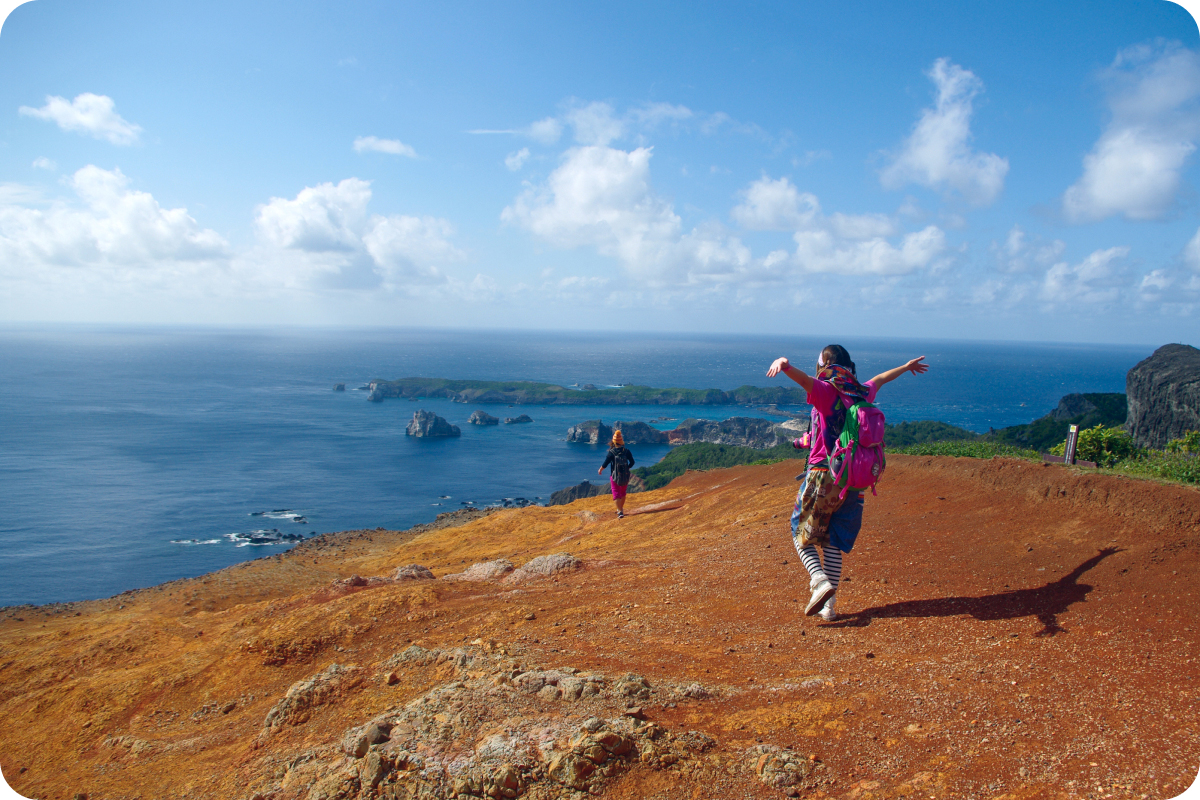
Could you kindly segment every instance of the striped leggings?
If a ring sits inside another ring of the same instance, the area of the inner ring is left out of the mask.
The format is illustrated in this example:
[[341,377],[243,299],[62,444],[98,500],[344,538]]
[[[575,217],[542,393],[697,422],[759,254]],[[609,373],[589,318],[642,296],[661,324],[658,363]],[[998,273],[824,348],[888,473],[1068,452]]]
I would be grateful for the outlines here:
[[823,546],[820,555],[816,545],[802,546],[799,537],[793,539],[800,559],[812,578],[816,579],[818,575],[824,575],[836,590],[840,581],[842,570],[842,552],[835,546],[827,542]]

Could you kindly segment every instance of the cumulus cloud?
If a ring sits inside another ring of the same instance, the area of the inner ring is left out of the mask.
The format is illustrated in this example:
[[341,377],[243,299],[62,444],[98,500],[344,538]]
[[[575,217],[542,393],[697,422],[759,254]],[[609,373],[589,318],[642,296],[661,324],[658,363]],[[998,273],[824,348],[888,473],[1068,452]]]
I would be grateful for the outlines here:
[[356,178],[346,178],[337,184],[325,183],[303,189],[292,199],[274,197],[257,209],[255,222],[260,240],[270,248],[291,252],[291,257],[283,260],[299,282],[321,278],[330,286],[342,288],[405,288],[415,284],[431,284],[445,282],[438,266],[461,260],[465,255],[449,241],[455,231],[449,221],[432,217],[370,215],[367,208],[372,195],[369,182]]
[[359,136],[354,141],[353,146],[355,151],[359,153],[370,152],[377,152],[394,155],[401,155],[411,158],[417,158],[417,153],[412,147],[394,139],[381,139],[374,136]]
[[18,111],[22,115],[56,123],[62,130],[89,135],[97,139],[105,140],[115,145],[131,145],[137,142],[142,129],[138,125],[128,122],[115,112],[114,100],[106,96],[83,92],[71,102],[60,96],[47,96],[45,105],[40,108],[21,106]]
[[1113,247],[1095,251],[1078,264],[1073,265],[1063,262],[1053,265],[1046,273],[1040,289],[1040,299],[1050,304],[1094,305],[1111,303],[1117,300],[1126,281],[1120,269],[1120,262],[1128,255],[1130,247]]
[[928,73],[937,90],[935,105],[923,111],[911,134],[891,163],[881,174],[882,185],[889,189],[899,189],[911,182],[945,192],[956,191],[972,204],[979,206],[990,204],[1001,192],[1009,166],[1007,159],[991,153],[972,152],[970,126],[974,99],[983,89],[982,81],[970,71],[941,58],[935,62]]
[[817,196],[799,190],[786,178],[774,179],[764,176],[741,192],[742,202],[730,212],[734,220],[748,230],[792,230],[796,249],[789,257],[778,251],[767,256],[763,263],[777,272],[788,264],[803,272],[838,272],[861,275],[903,275],[931,266],[944,254],[946,247],[944,232],[936,226],[928,226],[922,230],[904,235],[898,246],[887,240],[899,234],[899,227],[893,218],[880,214],[851,215],[839,212],[829,215],[823,214]]
[[612,106],[602,102],[593,102],[586,105],[570,109],[565,116],[566,121],[574,130],[576,140],[579,144],[605,146],[624,135],[627,122],[615,116]]
[[31,167],[38,169],[43,169],[51,171],[57,170],[57,164],[52,160],[45,157],[38,157],[32,162]]
[[560,165],[541,186],[529,186],[502,214],[503,221],[519,226],[560,247],[594,247],[601,254],[619,259],[630,273],[658,283],[687,283],[695,281],[725,279],[750,265],[750,252],[735,238],[726,236],[717,226],[705,226],[684,234],[681,220],[669,202],[652,192],[649,173],[651,147],[628,151],[597,145],[568,149]]
[[1182,256],[1183,263],[1194,271],[1200,273],[1200,228],[1185,247]]
[[106,170],[89,164],[64,181],[75,193],[75,200],[47,202],[0,192],[0,279],[9,291],[20,285],[66,294],[101,293],[118,287],[123,294],[152,286],[172,292],[198,291],[224,270],[229,253],[225,240],[213,230],[203,228],[183,208],[165,209],[148,193],[129,189],[129,182],[119,169]]
[[1200,55],[1175,43],[1160,42],[1123,49],[1101,77],[1106,89],[1111,119],[1090,152],[1083,159],[1083,175],[1063,194],[1063,213],[1070,222],[1085,223],[1120,214],[1130,220],[1151,220],[1163,217],[1173,206],[1180,187],[1180,174],[1195,147],[1200,128]]

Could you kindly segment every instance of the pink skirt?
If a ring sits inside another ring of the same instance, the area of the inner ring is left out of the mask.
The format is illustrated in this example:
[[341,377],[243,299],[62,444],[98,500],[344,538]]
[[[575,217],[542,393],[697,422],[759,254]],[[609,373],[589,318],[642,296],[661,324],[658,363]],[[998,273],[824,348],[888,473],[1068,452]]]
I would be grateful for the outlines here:
[[610,476],[610,483],[612,494],[614,500],[625,498],[627,491],[627,485],[620,485],[614,482]]

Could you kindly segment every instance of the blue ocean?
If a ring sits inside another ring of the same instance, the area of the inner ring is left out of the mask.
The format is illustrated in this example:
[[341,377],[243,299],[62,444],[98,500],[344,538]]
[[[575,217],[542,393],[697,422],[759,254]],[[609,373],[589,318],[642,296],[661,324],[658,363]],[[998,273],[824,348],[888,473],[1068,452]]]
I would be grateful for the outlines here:
[[[91,599],[199,574],[286,549],[294,536],[363,528],[404,529],[465,505],[488,506],[519,498],[544,503],[555,490],[596,476],[605,448],[565,442],[568,427],[584,420],[650,420],[770,415],[745,407],[633,406],[480,406],[495,417],[530,415],[529,425],[467,426],[473,406],[437,400],[368,402],[362,387],[371,380],[414,376],[580,384],[732,389],[742,385],[778,385],[764,374],[772,359],[785,354],[801,367],[814,362],[824,338],[389,329],[282,329],[258,330],[49,326],[0,327],[0,606]],[[881,391],[879,401],[891,421],[936,419],[981,432],[1039,418],[1070,392],[1121,392],[1127,371],[1154,347],[842,338],[866,377],[925,354],[931,369],[922,377],[904,376]],[[460,439],[423,440],[404,435],[417,407],[433,412],[462,427]],[[639,466],[657,462],[668,447],[634,447]],[[665,430],[678,424],[671,420],[654,423]]]

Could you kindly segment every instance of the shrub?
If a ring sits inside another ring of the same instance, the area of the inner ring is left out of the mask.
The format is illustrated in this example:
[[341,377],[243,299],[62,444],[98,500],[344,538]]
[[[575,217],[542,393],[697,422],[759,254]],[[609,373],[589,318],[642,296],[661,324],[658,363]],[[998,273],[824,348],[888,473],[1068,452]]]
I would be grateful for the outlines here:
[[1193,430],[1186,433],[1182,438],[1169,441],[1165,448],[1165,452],[1170,453],[1196,454],[1200,453],[1200,431]]
[[[1119,461],[1133,457],[1138,453],[1132,439],[1124,429],[1119,427],[1105,428],[1102,424],[1097,426],[1079,431],[1076,448],[1076,458],[1093,462],[1100,467],[1110,468]],[[1051,449],[1051,453],[1058,455],[1065,455],[1065,440]]]

